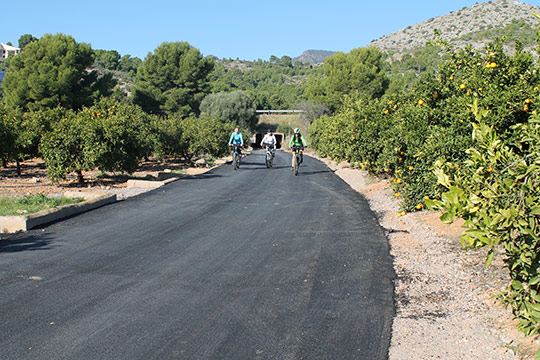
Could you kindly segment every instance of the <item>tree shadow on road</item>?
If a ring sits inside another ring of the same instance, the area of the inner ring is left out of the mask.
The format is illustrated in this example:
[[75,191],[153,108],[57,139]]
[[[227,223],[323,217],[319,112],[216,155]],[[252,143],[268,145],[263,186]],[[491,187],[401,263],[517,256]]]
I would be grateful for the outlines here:
[[192,180],[209,179],[223,177],[222,175],[211,173],[201,173],[203,174],[183,175],[178,177],[178,181]]
[[302,171],[302,168],[300,168],[299,173],[299,175],[312,175],[324,173],[334,173],[334,171],[330,169],[323,170],[311,171]]
[[51,237],[46,236],[29,235],[25,236],[9,236],[5,239],[4,237],[0,238],[0,253],[12,253],[24,251],[47,250],[52,249],[51,245],[52,241]]

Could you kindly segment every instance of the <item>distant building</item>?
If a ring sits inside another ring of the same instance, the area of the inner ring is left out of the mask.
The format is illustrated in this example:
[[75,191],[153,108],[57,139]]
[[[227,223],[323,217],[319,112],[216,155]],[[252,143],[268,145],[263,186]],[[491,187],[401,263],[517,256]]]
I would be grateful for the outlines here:
[[11,51],[12,53],[12,55],[18,55],[22,49],[12,46],[2,43],[0,43],[0,59],[7,59],[10,54]]

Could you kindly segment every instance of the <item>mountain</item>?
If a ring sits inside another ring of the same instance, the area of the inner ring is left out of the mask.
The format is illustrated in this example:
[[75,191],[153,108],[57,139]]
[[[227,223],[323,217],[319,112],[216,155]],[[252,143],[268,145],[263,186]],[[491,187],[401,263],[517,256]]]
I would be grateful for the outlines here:
[[462,48],[468,44],[477,49],[482,48],[485,43],[495,38],[503,35],[509,37],[505,46],[512,49],[514,39],[520,39],[528,49],[533,47],[535,30],[540,25],[540,21],[532,13],[540,13],[540,8],[513,0],[496,0],[483,3],[477,3],[473,6],[456,11],[409,26],[396,32],[373,41],[369,45],[394,55],[400,55],[416,48],[423,47],[426,43],[434,39],[435,30],[440,31],[441,38],[448,41],[457,48]]
[[306,50],[298,57],[293,58],[292,61],[293,65],[296,61],[299,61],[303,63],[309,63],[313,65],[316,64],[323,63],[326,57],[333,55],[335,52],[331,51],[319,50]]

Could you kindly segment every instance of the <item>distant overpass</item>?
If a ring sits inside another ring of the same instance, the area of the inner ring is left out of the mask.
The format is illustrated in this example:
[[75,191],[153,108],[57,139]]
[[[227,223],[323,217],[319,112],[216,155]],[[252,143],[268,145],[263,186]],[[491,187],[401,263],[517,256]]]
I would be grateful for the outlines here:
[[287,114],[292,113],[290,114],[300,113],[304,113],[304,110],[256,110],[256,114]]

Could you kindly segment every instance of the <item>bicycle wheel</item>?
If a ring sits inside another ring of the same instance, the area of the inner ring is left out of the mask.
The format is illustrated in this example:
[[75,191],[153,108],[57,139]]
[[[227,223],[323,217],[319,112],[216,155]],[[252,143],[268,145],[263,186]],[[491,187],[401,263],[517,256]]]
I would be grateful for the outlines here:
[[296,176],[298,175],[299,165],[299,158],[298,154],[296,154],[294,164],[294,175]]
[[238,164],[239,158],[237,153],[235,152],[233,155],[233,169],[236,170],[238,169]]
[[267,151],[266,155],[266,159],[265,163],[267,168],[271,167],[271,153],[270,155]]

